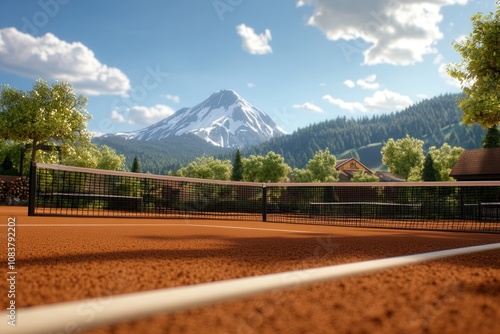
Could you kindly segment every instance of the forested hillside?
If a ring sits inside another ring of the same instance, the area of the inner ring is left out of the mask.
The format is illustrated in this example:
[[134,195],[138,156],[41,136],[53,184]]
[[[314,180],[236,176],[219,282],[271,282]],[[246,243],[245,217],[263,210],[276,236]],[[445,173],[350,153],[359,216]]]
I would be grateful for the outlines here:
[[399,139],[408,135],[425,141],[425,148],[432,146],[441,146],[445,141],[452,146],[459,146],[465,148],[479,148],[486,131],[477,125],[471,127],[461,124],[462,111],[457,107],[457,100],[459,96],[454,94],[446,94],[416,104],[400,112],[382,115],[376,115],[370,118],[354,119],[343,117],[311,125],[296,131],[290,135],[275,138],[265,143],[242,151],[243,156],[254,154],[264,154],[269,151],[273,151],[282,155],[290,166],[303,168],[316,151],[327,148],[339,158],[351,156],[361,159],[364,164],[371,168],[378,168],[381,164],[380,149],[389,138]]
[[113,148],[120,154],[125,155],[128,169],[131,168],[134,157],[137,156],[140,162],[142,172],[164,175],[171,171],[175,171],[185,165],[192,161],[196,158],[205,154],[212,156],[220,155],[225,152],[231,152],[233,150],[216,147],[193,135],[184,135],[182,136],[172,136],[160,141],[144,141],[132,139],[128,140],[118,137],[112,137],[106,138],[102,137],[98,137],[93,140],[96,144],[103,144]]
[[[400,112],[357,119],[342,117],[311,125],[284,136],[278,137],[257,146],[242,150],[242,156],[257,155],[265,155],[270,151],[280,154],[291,167],[303,168],[317,151],[327,148],[338,158],[355,157],[360,159],[367,167],[375,169],[382,168],[380,150],[389,138],[400,139],[408,134],[412,137],[424,140],[426,149],[432,145],[440,147],[445,141],[452,146],[458,146],[468,149],[480,147],[486,131],[477,125],[469,126],[461,124],[462,111],[457,107],[457,94],[447,94],[423,101]],[[205,154],[219,158],[234,160],[234,150],[218,148],[195,136],[185,135],[180,137],[172,136],[160,141],[127,140],[117,137],[93,139],[98,144],[105,144],[113,148],[119,153],[126,155],[128,168],[131,168],[134,156],[138,156],[142,167],[142,171],[157,174],[163,174],[174,171]]]

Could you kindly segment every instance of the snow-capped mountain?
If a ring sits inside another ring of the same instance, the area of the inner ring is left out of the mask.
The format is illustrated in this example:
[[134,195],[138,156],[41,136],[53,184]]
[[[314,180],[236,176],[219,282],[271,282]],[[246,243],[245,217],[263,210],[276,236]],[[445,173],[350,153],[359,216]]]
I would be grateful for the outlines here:
[[283,130],[266,114],[253,106],[232,90],[221,90],[214,93],[203,102],[193,107],[180,109],[170,116],[152,125],[137,131],[125,133],[118,133],[104,136],[119,136],[124,138],[149,141],[160,140],[170,136],[180,136],[186,134],[193,134],[216,146],[228,148],[240,148],[257,144],[268,140],[273,137],[285,134]]

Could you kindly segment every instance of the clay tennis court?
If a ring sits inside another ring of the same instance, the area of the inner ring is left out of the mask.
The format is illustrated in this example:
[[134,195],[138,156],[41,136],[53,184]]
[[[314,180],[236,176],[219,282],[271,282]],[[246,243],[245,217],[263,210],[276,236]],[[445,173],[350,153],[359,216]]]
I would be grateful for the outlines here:
[[[16,217],[16,305],[18,309],[71,301],[82,301],[74,311],[86,326],[119,295],[246,277],[314,268],[500,242],[500,234],[400,230],[217,220],[182,220],[97,218],[27,217],[27,208],[0,207],[1,253],[7,254],[7,222],[9,217]],[[500,329],[500,250],[490,250],[386,270],[327,282],[304,285],[290,288],[278,289],[246,298],[128,321],[84,331],[77,325],[68,323],[64,332],[69,333],[365,333],[498,333]],[[4,325],[8,321],[2,317],[0,328],[7,328],[15,333],[23,333],[23,324],[31,322],[20,313],[15,328]],[[7,279],[2,279],[0,301],[4,312],[9,302]],[[7,275],[8,270],[4,259],[3,273]]]

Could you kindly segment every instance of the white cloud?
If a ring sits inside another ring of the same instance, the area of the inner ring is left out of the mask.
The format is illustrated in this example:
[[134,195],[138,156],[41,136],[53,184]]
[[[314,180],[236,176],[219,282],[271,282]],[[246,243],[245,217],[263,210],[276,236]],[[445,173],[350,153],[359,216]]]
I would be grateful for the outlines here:
[[380,84],[376,82],[376,75],[374,74],[371,75],[363,79],[360,79],[356,81],[356,84],[361,87],[365,89],[374,90],[379,88],[380,86]]
[[292,105],[293,108],[298,109],[303,109],[309,111],[320,113],[321,113],[325,112],[318,106],[312,103],[308,102],[301,104],[296,104]]
[[341,108],[353,112],[357,111],[364,112],[370,112],[374,113],[378,112],[399,111],[409,106],[414,102],[407,96],[402,95],[398,93],[387,90],[380,90],[375,92],[372,96],[367,97],[361,102],[349,102],[327,95],[323,96],[324,100]]
[[140,106],[135,106],[128,108],[125,112],[125,116],[114,110],[113,110],[111,115],[111,119],[117,122],[130,124],[135,125],[147,126],[155,123],[162,120],[167,117],[173,114],[176,111],[165,105],[158,104],[152,107]]
[[125,123],[126,121],[125,117],[117,111],[115,110],[113,110],[111,114],[111,120],[121,123]]
[[364,103],[367,108],[369,112],[390,111],[399,111],[409,106],[414,102],[408,97],[395,92],[390,91],[386,89],[385,90],[377,91],[371,97],[367,97],[364,99]]
[[[329,40],[336,41],[342,40],[353,44],[346,47],[345,57],[349,57],[354,50],[364,55],[364,63],[369,65],[378,64],[408,65],[423,61],[423,55],[437,52],[434,46],[443,36],[438,24],[442,21],[441,7],[449,5],[466,4],[469,0],[408,0],[404,1],[396,0],[349,0],[297,0],[297,6],[312,5],[314,10],[308,21],[309,25],[315,26],[323,32]],[[357,42],[361,40],[368,43],[368,48],[361,48]]]
[[164,97],[173,102],[177,104],[180,103],[180,97],[176,95],[175,95],[168,94],[164,95]]
[[260,34],[256,34],[253,28],[249,27],[244,24],[241,24],[235,27],[238,34],[242,39],[242,46],[243,50],[251,54],[256,55],[262,55],[272,53],[272,49],[269,43],[272,40],[271,31],[267,28],[264,33]]
[[362,89],[374,90],[380,88],[380,84],[376,82],[376,78],[377,78],[375,74],[372,74],[365,78],[361,79],[359,79],[355,82],[352,80],[346,80],[342,83],[348,87],[353,88],[357,86],[364,88]]
[[341,99],[333,98],[333,97],[329,95],[325,95],[322,99],[334,105],[338,105],[341,109],[351,111],[351,112],[358,111],[366,112],[367,111],[363,104],[358,102],[348,102],[344,101]]
[[248,82],[247,85],[248,88],[255,88],[256,86],[254,83],[250,82]]
[[355,86],[355,82],[351,80],[345,80],[344,83],[347,87],[352,88],[356,87]]
[[49,33],[39,37],[34,37],[19,31],[15,28],[2,28],[0,32],[0,69],[22,76],[32,78],[41,78],[52,80],[66,81],[73,85],[76,92],[88,95],[126,95],[131,88],[129,79],[122,71],[114,67],[109,67],[98,60],[92,51],[83,44],[79,42],[68,43]]
[[438,65],[442,63],[444,59],[444,56],[440,53],[438,53],[435,58],[434,57],[433,64],[434,64]]

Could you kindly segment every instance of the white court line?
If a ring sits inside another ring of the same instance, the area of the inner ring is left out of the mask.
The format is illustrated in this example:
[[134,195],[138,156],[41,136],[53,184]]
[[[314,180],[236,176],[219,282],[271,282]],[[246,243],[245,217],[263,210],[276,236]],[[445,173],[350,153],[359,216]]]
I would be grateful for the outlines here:
[[[168,313],[252,296],[259,293],[269,292],[274,290],[295,287],[307,284],[333,280],[357,275],[361,275],[392,268],[453,256],[491,250],[500,249],[500,243],[475,246],[374,260],[273,274],[214,282],[105,297],[42,306],[38,306],[16,310],[17,322],[17,327],[13,328],[7,324],[7,312],[0,313],[0,332],[8,334],[13,333],[33,334],[57,332],[64,332],[70,326],[74,332],[122,322],[135,320],[162,313]],[[95,310],[91,318],[86,311],[89,307]]]
[[86,226],[93,227],[100,227],[104,226],[108,227],[112,226],[125,227],[129,226],[133,227],[135,226],[139,227],[144,226],[162,226],[167,227],[171,226],[178,227],[200,227],[215,228],[230,229],[253,230],[265,231],[284,232],[294,233],[317,234],[332,234],[328,232],[315,231],[295,230],[280,229],[266,228],[246,227],[232,226],[214,225],[194,224],[20,224],[17,226],[38,227],[43,227],[47,226],[52,227],[82,227]]

